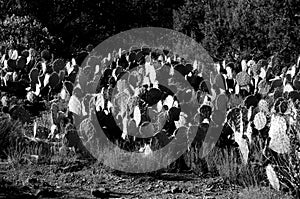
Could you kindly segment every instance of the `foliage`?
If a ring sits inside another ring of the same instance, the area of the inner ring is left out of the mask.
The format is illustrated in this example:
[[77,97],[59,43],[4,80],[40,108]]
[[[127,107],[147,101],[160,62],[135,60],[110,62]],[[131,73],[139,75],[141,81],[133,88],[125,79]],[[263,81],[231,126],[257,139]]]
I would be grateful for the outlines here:
[[[299,0],[292,1],[290,0],[279,1],[271,0],[266,1],[252,0],[247,1],[233,0],[224,2],[219,0],[178,0],[174,1],[166,0],[137,0],[133,1],[127,0],[122,1],[92,0],[65,0],[67,1],[51,0],[25,1],[14,0],[6,4],[2,4],[0,16],[3,20],[8,15],[17,14],[21,16],[27,16],[40,22],[43,26],[48,28],[49,32],[53,35],[51,47],[56,53],[64,57],[90,43],[97,44],[105,39],[122,31],[134,28],[152,26],[157,27],[172,28],[193,37],[198,41],[214,56],[220,58],[233,58],[234,53],[250,56],[255,54],[259,57],[267,57],[275,53],[279,53],[285,64],[289,64],[300,51],[296,48],[300,45],[299,38],[300,32],[297,15],[299,11]],[[38,40],[32,39],[32,41],[40,41]]]
[[52,41],[53,37],[51,37],[49,32],[47,28],[45,27],[38,21],[34,18],[29,16],[17,16],[13,14],[13,15],[6,17],[0,24],[0,35],[1,45],[16,48],[22,47],[25,48],[34,48],[40,51],[44,48],[48,48]]
[[224,2],[217,0],[186,0],[184,5],[174,13],[174,29],[185,33],[194,37],[199,42],[201,41],[206,49],[213,55],[220,58],[228,58],[232,59],[235,53],[249,56],[256,54],[254,58],[267,57],[278,52],[284,58],[283,63],[289,63],[293,60],[294,61],[299,53],[299,41],[300,31],[296,15],[299,10],[299,1],[291,1],[287,0],[278,2],[273,0],[263,1],[253,0],[247,1],[233,0]]
[[35,1],[27,0],[22,1],[12,0],[9,7],[5,3],[2,8],[8,12],[1,15],[17,13],[19,16],[28,15],[38,20],[48,28],[49,32],[55,36],[55,45],[52,46],[55,52],[61,56],[70,56],[70,53],[74,52],[80,48],[90,43],[96,45],[110,36],[114,35],[122,31],[134,28],[152,26],[159,27],[172,28],[172,8],[176,8],[181,4],[182,0],[171,1],[169,0],[124,0],[120,1],[110,0],[68,0],[64,1],[56,0],[39,0]]
[[16,121],[13,121],[8,115],[1,113],[0,118],[0,138],[1,136],[0,145],[0,156],[1,158],[6,156],[9,151],[9,148],[12,147],[16,146],[16,143],[18,143],[22,137],[22,129],[20,123]]

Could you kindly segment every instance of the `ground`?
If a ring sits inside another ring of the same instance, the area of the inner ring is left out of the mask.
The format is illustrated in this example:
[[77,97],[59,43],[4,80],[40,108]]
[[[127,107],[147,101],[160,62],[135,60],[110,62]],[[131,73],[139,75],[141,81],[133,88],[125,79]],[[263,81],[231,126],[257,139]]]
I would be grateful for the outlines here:
[[[268,188],[247,189],[226,183],[222,178],[208,175],[201,177],[188,172],[182,173],[166,173],[147,175],[132,175],[109,171],[96,163],[88,165],[82,162],[77,161],[71,164],[65,165],[52,164],[54,165],[37,164],[15,165],[3,162],[0,167],[0,198],[19,198],[23,199],[28,198],[94,198],[100,194],[106,193],[109,195],[101,198],[265,198],[283,198],[283,195]],[[266,196],[258,195],[256,194],[266,192]],[[97,191],[92,194],[92,190],[99,190]]]

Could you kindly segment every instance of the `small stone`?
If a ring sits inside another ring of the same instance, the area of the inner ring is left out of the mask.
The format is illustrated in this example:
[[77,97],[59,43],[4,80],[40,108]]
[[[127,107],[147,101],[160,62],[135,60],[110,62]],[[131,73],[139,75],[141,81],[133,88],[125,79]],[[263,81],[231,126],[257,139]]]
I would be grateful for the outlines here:
[[40,171],[36,171],[32,174],[37,175],[42,175],[42,172]]
[[44,182],[42,183],[43,187],[54,187],[48,183],[48,182]]
[[179,187],[175,186],[172,186],[171,189],[171,193],[175,194],[176,193],[182,193],[182,191]]
[[31,184],[35,184],[39,182],[37,178],[29,178],[28,177],[27,182]]
[[37,190],[37,191],[35,195],[37,197],[50,198],[59,197],[59,196],[58,192],[53,191],[55,190],[44,189],[41,189]]
[[167,194],[172,192],[168,189],[163,190],[161,193],[163,194]]
[[127,181],[124,179],[119,179],[121,180],[117,180],[116,183],[120,184],[121,183],[125,183]]
[[35,189],[39,189],[39,185],[38,184],[34,184],[33,187]]
[[192,194],[194,192],[192,190],[188,189],[186,191],[187,194]]
[[152,191],[153,189],[153,188],[150,184],[146,189],[146,191]]
[[20,189],[22,189],[22,191],[27,192],[25,191],[30,191],[31,190],[29,186],[24,186]]
[[96,189],[92,189],[91,191],[91,193],[94,197],[101,198],[107,198],[111,195],[110,194],[109,190],[108,190],[104,188],[100,188]]

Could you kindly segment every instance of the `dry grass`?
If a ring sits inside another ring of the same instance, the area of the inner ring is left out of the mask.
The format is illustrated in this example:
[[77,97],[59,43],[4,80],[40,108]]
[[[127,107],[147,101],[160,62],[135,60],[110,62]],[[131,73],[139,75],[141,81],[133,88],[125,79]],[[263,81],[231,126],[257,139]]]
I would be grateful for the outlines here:
[[5,157],[6,157],[7,154],[12,153],[12,147],[15,147],[20,139],[22,138],[22,128],[23,130],[21,123],[11,120],[12,119],[8,116],[4,114],[1,114],[0,117],[0,138],[1,136],[0,143],[0,156]]
[[285,194],[284,194],[281,192],[276,191],[268,187],[248,187],[239,193],[237,198],[244,199],[292,199],[293,197],[289,195]]
[[246,165],[242,163],[238,150],[233,148],[229,150],[225,149],[221,149],[216,146],[209,154],[206,159],[208,166],[210,172],[215,173],[219,175],[227,182],[240,185],[244,187],[255,186],[260,186],[262,183],[262,171],[250,165]]
[[148,154],[145,154],[145,152],[127,152],[121,149],[117,146],[113,146],[109,148],[108,147],[104,148],[98,148],[98,161],[102,163],[106,166],[113,170],[126,171],[130,173],[147,173],[159,170],[166,167],[166,166],[171,164],[170,157],[171,153],[165,154],[161,154],[153,155],[152,151]]
[[[52,154],[50,149],[50,145],[45,142],[41,141],[35,141],[28,138],[33,136],[33,130],[32,125],[28,124],[23,124],[18,121],[12,120],[9,116],[2,114],[0,120],[0,152],[3,159],[7,159],[10,164],[14,167],[18,167],[19,164],[42,163],[48,163],[50,159]],[[46,114],[42,114],[42,116],[37,119],[39,126],[47,126],[49,123],[49,118]]]

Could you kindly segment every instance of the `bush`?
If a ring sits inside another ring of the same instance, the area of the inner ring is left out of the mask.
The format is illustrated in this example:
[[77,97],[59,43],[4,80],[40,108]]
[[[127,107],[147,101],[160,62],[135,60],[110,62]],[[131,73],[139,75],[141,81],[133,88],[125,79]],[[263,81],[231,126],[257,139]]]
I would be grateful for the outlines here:
[[39,22],[35,18],[28,16],[20,16],[12,15],[6,17],[0,24],[0,35],[1,45],[3,46],[17,48],[28,48],[33,48],[40,51],[46,48],[49,48],[54,38],[50,34],[47,28],[45,27]]
[[280,2],[272,0],[268,1],[259,1],[255,0],[245,1],[240,1],[236,0],[225,2],[217,0],[207,1],[185,0],[185,4],[174,12],[174,29],[187,34],[203,44],[204,48],[216,57],[223,59],[234,59],[234,54],[238,52],[242,57],[247,56],[253,57],[253,59],[260,59],[278,53],[281,58],[283,63],[288,64],[295,60],[299,53],[299,42],[300,30],[298,25],[298,21],[296,16],[299,9],[299,1],[282,1]]
[[19,142],[23,137],[21,124],[17,121],[13,121],[8,115],[1,113],[0,118],[0,138],[1,136],[0,143],[0,158],[7,158],[7,155],[14,149],[12,148],[17,148],[17,146]]

